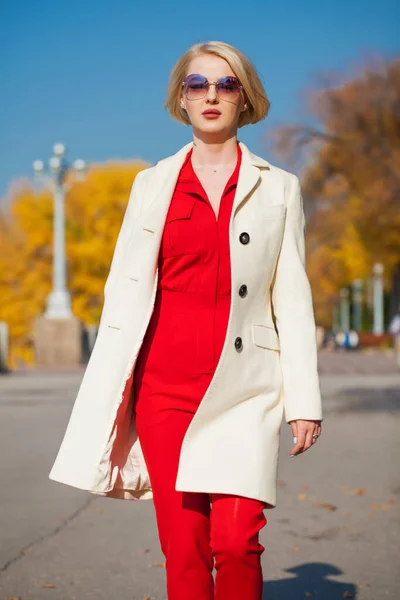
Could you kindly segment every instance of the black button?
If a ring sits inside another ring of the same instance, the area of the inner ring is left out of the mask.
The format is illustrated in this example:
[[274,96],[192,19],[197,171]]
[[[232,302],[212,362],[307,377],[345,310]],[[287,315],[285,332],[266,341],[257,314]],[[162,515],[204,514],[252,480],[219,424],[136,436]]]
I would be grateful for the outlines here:
[[247,286],[244,284],[240,286],[239,290],[239,294],[242,298],[243,297],[247,295]]
[[249,242],[250,238],[249,234],[246,232],[242,232],[239,237],[240,242],[243,244],[247,244]]
[[235,340],[235,347],[238,351],[239,350],[242,348],[242,339],[241,337],[237,337]]

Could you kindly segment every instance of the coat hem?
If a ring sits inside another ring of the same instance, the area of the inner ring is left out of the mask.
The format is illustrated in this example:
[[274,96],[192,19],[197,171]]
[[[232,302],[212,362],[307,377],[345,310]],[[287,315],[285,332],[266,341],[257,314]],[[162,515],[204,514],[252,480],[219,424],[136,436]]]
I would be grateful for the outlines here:
[[146,488],[138,490],[119,488],[114,488],[102,490],[82,484],[82,483],[67,481],[49,474],[49,480],[82,490],[92,494],[116,499],[139,500],[153,499],[153,493],[151,488]]
[[206,485],[207,489],[203,488],[201,489],[197,486],[190,486],[190,490],[187,485],[185,488],[179,485],[175,485],[175,491],[184,492],[196,493],[219,494],[227,494],[244,497],[260,501],[265,503],[268,505],[265,509],[271,509],[276,508],[276,498],[271,496],[267,497],[260,494],[254,494],[242,493],[235,491],[224,489],[218,486],[214,488]]

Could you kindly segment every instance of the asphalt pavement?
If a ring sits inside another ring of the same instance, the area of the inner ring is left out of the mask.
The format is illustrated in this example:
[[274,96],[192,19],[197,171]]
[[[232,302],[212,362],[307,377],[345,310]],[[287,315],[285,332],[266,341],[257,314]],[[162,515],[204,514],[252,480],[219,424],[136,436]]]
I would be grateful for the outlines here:
[[[400,444],[400,371],[386,362],[372,361],[357,357],[353,369],[349,368],[349,356],[322,356],[321,382],[324,402],[323,434],[314,448],[293,460],[288,456],[292,443],[290,427],[283,422],[277,508],[265,512],[268,522],[261,532],[260,541],[266,548],[262,558],[264,578],[264,600],[298,600],[304,598],[327,600],[354,598],[361,600],[395,600],[400,597],[400,487],[399,466]],[[164,558],[159,547],[152,501],[123,501],[99,497],[49,480],[48,475],[63,435],[83,371],[66,372],[15,372],[0,378],[0,600],[166,600]]]

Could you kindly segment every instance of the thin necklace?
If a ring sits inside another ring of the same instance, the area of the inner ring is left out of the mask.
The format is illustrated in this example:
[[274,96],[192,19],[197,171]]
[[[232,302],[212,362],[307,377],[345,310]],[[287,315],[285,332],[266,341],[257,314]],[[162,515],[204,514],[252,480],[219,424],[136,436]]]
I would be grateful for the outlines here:
[[[207,168],[211,168],[214,173],[215,173],[221,169],[215,169],[215,168],[208,165],[203,165],[199,166],[193,165],[194,168],[198,170],[204,169]],[[231,169],[235,167],[235,165],[227,165],[222,168],[225,168],[226,170]]]
[[194,165],[192,162],[193,167],[196,169],[200,170],[209,168],[215,173],[223,168],[227,170],[230,170],[236,167],[236,163],[233,165],[218,165],[216,169],[215,166],[209,165]]
[[[214,173],[218,173],[217,172],[219,169],[219,164],[217,169],[210,165],[204,165],[196,166],[192,164],[193,168],[200,170],[209,167],[207,168],[211,168]],[[224,168],[228,169],[232,169],[236,166],[236,162],[235,165],[225,165]],[[193,146],[196,146],[196,144],[197,143],[193,142]]]

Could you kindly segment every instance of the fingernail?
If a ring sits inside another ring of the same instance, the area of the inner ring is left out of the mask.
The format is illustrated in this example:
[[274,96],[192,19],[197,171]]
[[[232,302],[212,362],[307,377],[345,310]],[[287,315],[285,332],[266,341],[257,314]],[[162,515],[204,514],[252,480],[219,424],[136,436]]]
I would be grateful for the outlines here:
[[293,443],[297,443],[297,437],[293,437]]
[[290,457],[291,458],[296,457],[296,455],[295,454],[291,454]]

